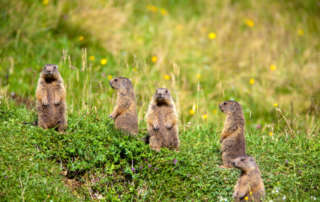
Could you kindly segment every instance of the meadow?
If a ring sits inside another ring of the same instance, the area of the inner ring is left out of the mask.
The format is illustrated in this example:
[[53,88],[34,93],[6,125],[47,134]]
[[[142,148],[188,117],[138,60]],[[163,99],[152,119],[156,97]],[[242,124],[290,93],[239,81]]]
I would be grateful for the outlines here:
[[[234,1],[190,0],[132,1],[74,0],[0,0],[0,9],[0,201],[75,201],[92,200],[137,201],[231,201],[233,187],[239,174],[236,169],[227,170],[219,168],[221,162],[219,136],[223,127],[224,115],[218,110],[218,104],[225,100],[237,100],[243,107],[246,123],[247,152],[256,158],[265,183],[268,201],[320,201],[320,121],[319,117],[320,103],[320,3],[316,0],[302,1],[250,0]],[[58,65],[67,90],[68,115],[69,127],[64,135],[51,130],[43,130],[23,122],[32,122],[37,118],[34,106],[36,85],[41,68],[48,63]],[[157,87],[168,87],[179,111],[181,148],[179,153],[164,149],[159,153],[153,152],[142,140],[146,134],[145,114],[152,95]],[[117,76],[124,76],[132,79],[137,97],[140,132],[137,137],[129,137],[115,130],[109,116],[115,103],[116,94],[109,84],[109,80]],[[14,92],[16,99],[10,98]]]

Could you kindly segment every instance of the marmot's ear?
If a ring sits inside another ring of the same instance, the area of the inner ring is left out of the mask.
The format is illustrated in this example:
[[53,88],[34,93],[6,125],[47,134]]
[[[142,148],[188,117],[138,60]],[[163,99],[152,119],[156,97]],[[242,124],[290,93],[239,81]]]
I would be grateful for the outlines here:
[[232,112],[234,112],[238,110],[239,109],[238,104],[239,103],[233,102],[232,105]]
[[129,81],[131,80],[127,78],[123,80],[125,81],[124,82],[127,87],[131,87],[132,85],[131,81]]

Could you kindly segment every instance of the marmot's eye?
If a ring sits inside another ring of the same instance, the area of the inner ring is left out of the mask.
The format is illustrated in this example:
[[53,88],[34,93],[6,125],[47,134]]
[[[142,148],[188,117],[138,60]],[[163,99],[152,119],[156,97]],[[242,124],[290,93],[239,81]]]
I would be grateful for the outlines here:
[[241,161],[245,161],[245,158],[241,158]]
[[224,102],[223,105],[227,105],[227,102]]
[[57,69],[57,66],[53,66],[53,69]]
[[117,80],[119,79],[114,79],[115,82],[119,81]]
[[165,90],[166,95],[168,92],[168,90]]

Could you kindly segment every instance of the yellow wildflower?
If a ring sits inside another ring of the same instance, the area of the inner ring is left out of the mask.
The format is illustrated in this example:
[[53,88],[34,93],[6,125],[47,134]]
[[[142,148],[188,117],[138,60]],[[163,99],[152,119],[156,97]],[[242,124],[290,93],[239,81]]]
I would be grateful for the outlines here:
[[245,21],[244,21],[247,26],[249,27],[253,27],[255,24],[253,20],[249,19],[245,19]]
[[214,114],[217,114],[217,109],[215,109],[211,112]]
[[152,56],[151,61],[154,63],[156,63],[158,59],[157,56]]
[[196,73],[196,78],[199,80],[201,78],[201,74],[199,72],[197,75]]
[[250,191],[249,194],[251,196],[254,194]]
[[216,33],[212,32],[211,31],[208,35],[208,38],[212,40],[216,38]]
[[168,13],[166,9],[162,8],[160,11],[162,15],[163,16],[169,15],[168,14]]
[[176,24],[176,29],[180,31],[183,29],[183,25],[179,24],[177,26]]
[[244,199],[247,201],[248,199],[247,195]]
[[42,3],[44,5],[48,5],[49,1],[50,0],[43,0]]
[[255,81],[252,77],[249,81],[250,85],[252,85],[256,82]]
[[166,74],[162,77],[166,80],[170,80],[171,76],[170,78],[170,75]]
[[274,107],[278,107],[278,104],[276,103],[273,104]]
[[135,67],[133,67],[132,70],[133,72],[137,72],[137,68]]
[[277,69],[276,65],[272,64],[271,66],[270,64],[270,69],[271,71],[275,71]]
[[113,78],[112,75],[108,75],[107,78],[109,80],[111,80]]
[[94,61],[95,60],[95,56],[90,56],[89,59],[90,61]]
[[78,40],[79,38],[79,41],[83,41],[84,40],[84,36],[79,36]]
[[195,114],[195,110],[194,109],[190,109],[189,112],[190,115],[194,115]]
[[158,8],[156,6],[152,5],[147,5],[147,10],[148,10],[155,13],[156,11],[157,13]]
[[273,136],[273,132],[270,131],[269,134],[269,136],[273,137],[271,136]]
[[107,64],[108,60],[105,58],[104,58],[100,60],[100,63],[103,65]]
[[303,36],[304,34],[304,30],[300,29],[298,29],[297,33],[299,36]]
[[205,120],[209,117],[208,116],[207,114],[203,114],[202,117],[203,120]]

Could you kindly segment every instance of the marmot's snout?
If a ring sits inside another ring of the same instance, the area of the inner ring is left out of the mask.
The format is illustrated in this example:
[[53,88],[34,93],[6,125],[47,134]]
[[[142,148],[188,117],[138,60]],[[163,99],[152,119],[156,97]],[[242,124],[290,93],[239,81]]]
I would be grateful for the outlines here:
[[155,99],[158,104],[167,103],[169,103],[171,98],[170,91],[169,93],[168,89],[164,88],[158,88],[156,91],[156,92],[154,96]]
[[118,89],[119,83],[118,85],[119,79],[117,78],[115,78],[109,81],[110,86],[114,89]]
[[109,84],[114,90],[114,87],[111,79],[109,82]]
[[50,83],[51,82],[58,79],[59,75],[58,68],[58,66],[53,64],[48,64],[46,65],[45,65],[42,72],[42,76],[45,80],[45,81]]
[[237,158],[232,160],[231,159],[231,163],[233,167],[237,168]]
[[224,109],[227,104],[227,102],[223,102],[219,104],[219,109],[220,107],[221,112],[224,112]]
[[232,161],[231,164],[232,162],[232,166],[236,167],[236,162]]
[[232,166],[236,168],[240,168],[241,166],[241,162],[243,162],[247,159],[244,157],[240,157],[236,158],[232,160],[231,161]]
[[53,72],[49,70],[48,72],[47,69],[44,73],[45,77],[49,79],[53,79],[54,77],[54,73]]
[[165,99],[165,95],[162,93],[156,93],[156,99],[159,100],[164,100]]
[[56,65],[50,64],[46,64],[48,65],[45,65],[44,69],[44,73],[48,75],[53,75],[54,73],[58,68],[58,66]]

